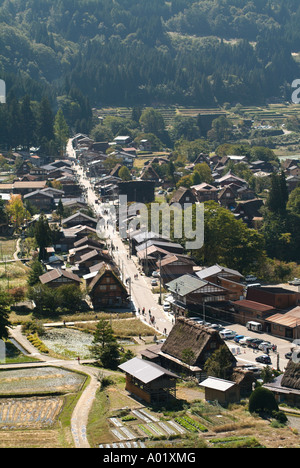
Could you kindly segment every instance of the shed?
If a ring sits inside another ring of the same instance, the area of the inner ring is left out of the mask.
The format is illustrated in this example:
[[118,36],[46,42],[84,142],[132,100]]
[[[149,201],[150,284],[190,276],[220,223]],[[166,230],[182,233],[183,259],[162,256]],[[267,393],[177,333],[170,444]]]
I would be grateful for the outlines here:
[[176,382],[179,377],[178,375],[154,363],[138,358],[134,358],[121,365],[118,368],[126,373],[126,385],[125,389],[134,395],[150,404],[164,403],[176,398]]
[[240,397],[239,386],[234,382],[221,379],[214,377],[209,377],[201,383],[201,387],[205,388],[205,399],[208,401],[213,401],[217,400],[221,404],[226,404],[235,402],[239,401]]

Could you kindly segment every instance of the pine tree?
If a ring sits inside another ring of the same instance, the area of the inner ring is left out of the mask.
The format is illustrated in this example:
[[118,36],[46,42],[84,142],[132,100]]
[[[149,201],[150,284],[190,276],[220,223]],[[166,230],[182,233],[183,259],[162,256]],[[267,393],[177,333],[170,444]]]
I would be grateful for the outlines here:
[[54,125],[54,130],[55,138],[57,142],[59,150],[61,156],[63,156],[64,151],[66,146],[67,140],[69,136],[69,128],[67,124],[63,114],[62,109],[59,109],[56,115]]
[[39,247],[39,260],[44,260],[46,257],[46,247],[50,246],[52,242],[52,235],[51,230],[49,226],[47,218],[43,215],[42,214],[36,224],[34,232],[35,237],[37,244]]

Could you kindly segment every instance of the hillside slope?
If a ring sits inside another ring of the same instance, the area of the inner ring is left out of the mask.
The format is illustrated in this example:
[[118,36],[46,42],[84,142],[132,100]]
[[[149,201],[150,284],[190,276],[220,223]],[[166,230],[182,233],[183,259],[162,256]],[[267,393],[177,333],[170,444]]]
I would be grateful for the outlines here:
[[175,0],[166,2],[162,0],[37,0],[5,0],[0,2],[0,77],[5,79],[18,95],[28,93],[38,100],[45,92],[57,96],[67,94],[74,87],[88,97],[93,105],[113,104],[126,105],[156,103],[212,106],[226,102],[240,102],[244,104],[261,103],[272,97],[289,97],[290,83],[299,75],[299,67],[292,57],[291,52],[300,50],[300,34],[298,26],[300,17],[300,5],[294,0],[253,1],[239,0]]

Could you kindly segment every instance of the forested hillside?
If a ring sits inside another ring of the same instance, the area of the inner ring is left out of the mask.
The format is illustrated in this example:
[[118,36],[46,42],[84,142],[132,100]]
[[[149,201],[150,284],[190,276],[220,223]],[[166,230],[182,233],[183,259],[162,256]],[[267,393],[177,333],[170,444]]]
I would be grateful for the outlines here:
[[155,103],[212,106],[226,102],[247,104],[262,103],[267,99],[278,97],[290,98],[290,83],[296,78],[300,78],[299,68],[291,53],[300,51],[300,6],[298,0],[205,0],[201,1],[179,0],[0,0],[0,77],[6,80],[9,89],[21,98],[25,93],[38,100],[46,93],[51,100],[60,95],[69,113],[77,109],[70,109],[70,92],[76,93],[80,100],[87,96],[92,106],[151,104]]

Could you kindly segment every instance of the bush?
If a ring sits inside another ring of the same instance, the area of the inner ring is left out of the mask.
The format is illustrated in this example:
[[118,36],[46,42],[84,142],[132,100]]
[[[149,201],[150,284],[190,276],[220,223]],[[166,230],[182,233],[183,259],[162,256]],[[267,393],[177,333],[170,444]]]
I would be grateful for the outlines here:
[[288,420],[286,414],[282,411],[274,411],[273,410],[272,415],[280,424],[285,424]]
[[262,413],[264,412],[270,414],[274,411],[278,411],[278,406],[273,393],[269,390],[263,387],[257,387],[251,395],[249,399],[249,409],[250,413]]

